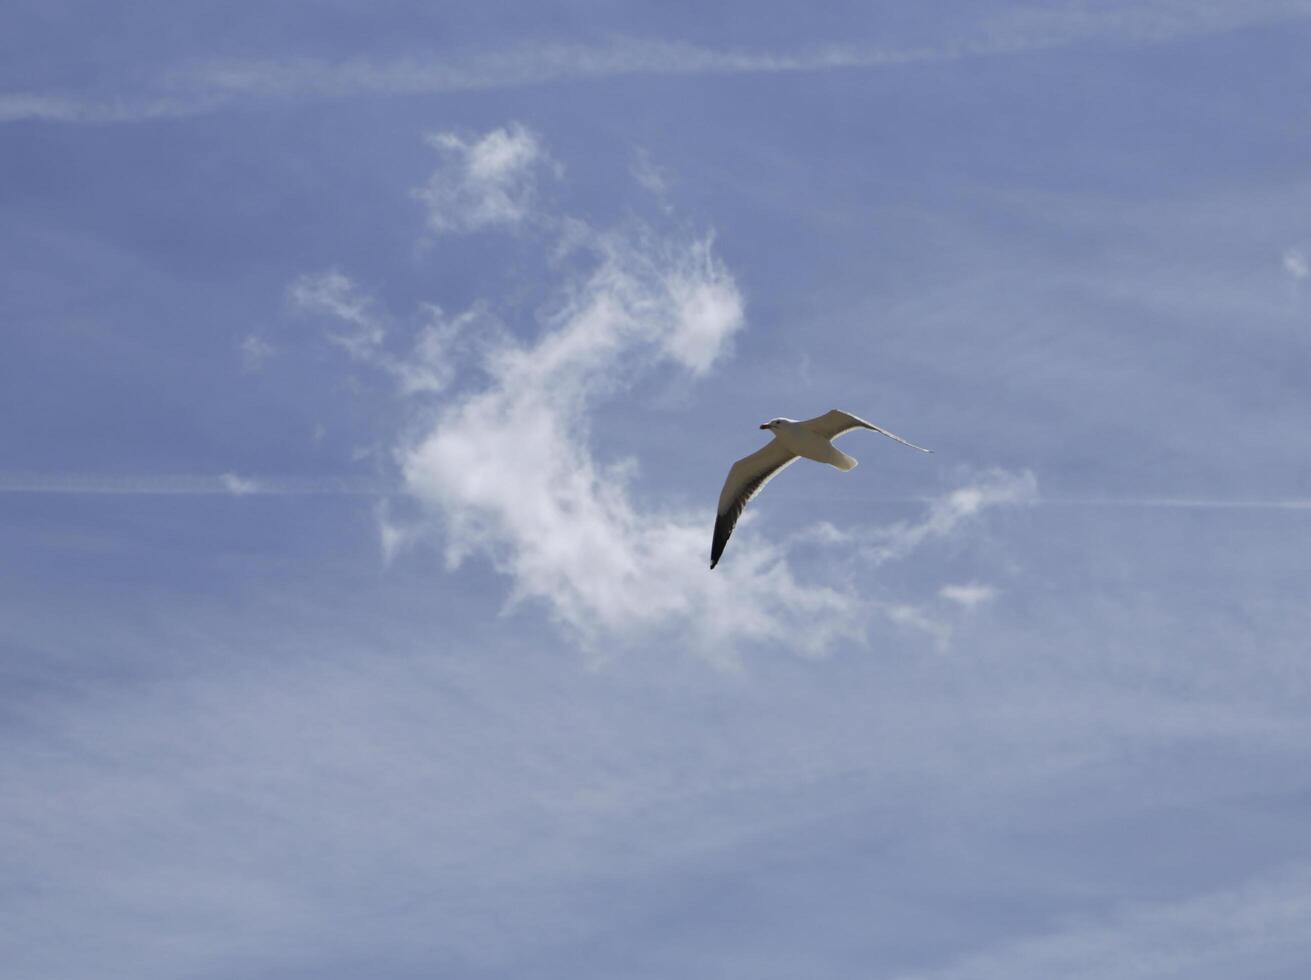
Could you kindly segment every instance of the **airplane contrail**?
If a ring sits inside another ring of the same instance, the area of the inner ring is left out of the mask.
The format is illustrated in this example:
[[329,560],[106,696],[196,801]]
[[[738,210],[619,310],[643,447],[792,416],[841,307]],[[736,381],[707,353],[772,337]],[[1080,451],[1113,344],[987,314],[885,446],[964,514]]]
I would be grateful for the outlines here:
[[[0,472],[0,493],[19,494],[279,496],[384,496],[405,492],[401,484],[368,477],[352,476],[248,476],[235,473],[116,475],[10,473]],[[1288,511],[1311,510],[1311,498],[1249,499],[1169,496],[1153,497],[1071,497],[1051,496],[1015,502],[1024,506],[1050,506],[1165,509],[1263,510]],[[843,494],[822,497],[827,500],[849,500],[872,504],[917,504],[937,502],[939,498],[928,496],[877,497]],[[811,495],[777,494],[775,499],[811,499]]]
[[[1064,507],[1168,509],[1262,510],[1311,510],[1311,498],[1250,499],[1190,497],[1078,497],[1044,496],[1004,502],[1011,505],[1029,507]],[[774,500],[816,500],[852,502],[867,504],[931,504],[941,502],[942,498],[927,495],[886,497],[845,494],[827,494],[822,496],[813,494],[779,493],[774,496]]]
[[360,477],[274,476],[247,476],[229,472],[212,475],[180,474],[126,475],[117,476],[65,474],[0,473],[0,493],[112,495],[178,495],[277,496],[334,495],[379,496],[394,492],[397,488],[380,480]]
[[1244,499],[1222,498],[1153,497],[1133,498],[1056,498],[1040,498],[1034,503],[1058,506],[1110,507],[1131,508],[1266,510],[1311,510],[1311,499]]
[[1097,5],[1079,4],[1075,10],[1035,8],[960,28],[961,33],[900,45],[838,40],[777,49],[707,46],[637,37],[615,37],[598,44],[531,44],[486,51],[428,51],[390,59],[352,58],[338,61],[308,58],[229,59],[179,66],[106,97],[100,90],[36,89],[0,90],[0,123],[36,120],[99,124],[196,116],[241,103],[352,96],[407,96],[518,88],[561,81],[650,76],[719,76],[884,69],[1057,49],[1081,43],[1157,44],[1303,20],[1311,14],[1307,0],[1245,0],[1241,3],[1181,3],[1177,0],[1139,0],[1098,11]]

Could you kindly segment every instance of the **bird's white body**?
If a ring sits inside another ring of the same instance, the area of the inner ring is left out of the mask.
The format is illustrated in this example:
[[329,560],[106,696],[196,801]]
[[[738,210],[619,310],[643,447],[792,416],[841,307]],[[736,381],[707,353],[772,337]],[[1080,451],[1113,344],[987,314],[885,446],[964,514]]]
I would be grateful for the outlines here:
[[858,466],[858,460],[838,450],[832,443],[831,439],[814,431],[804,423],[790,420],[779,420],[777,427],[773,430],[775,441],[790,454],[834,466],[842,471],[848,471]]
[[847,471],[857,467],[857,460],[834,447],[831,440],[856,427],[875,431],[922,452],[930,452],[890,432],[843,411],[833,410],[823,415],[805,421],[777,418],[759,426],[772,432],[774,439],[756,452],[737,461],[730,470],[720,495],[712,543],[711,568],[715,567],[740,516],[749,501],[775,476],[798,458],[806,458]]

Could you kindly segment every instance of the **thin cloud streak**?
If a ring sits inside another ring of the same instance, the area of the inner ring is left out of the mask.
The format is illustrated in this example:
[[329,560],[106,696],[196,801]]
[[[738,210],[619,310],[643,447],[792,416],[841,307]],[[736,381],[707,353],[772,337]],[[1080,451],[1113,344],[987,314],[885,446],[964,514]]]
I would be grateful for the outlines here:
[[1301,864],[1287,866],[1271,877],[1247,882],[1233,888],[1158,903],[1127,905],[1103,921],[1073,921],[1017,942],[970,955],[948,968],[899,976],[898,980],[1032,980],[1054,976],[1090,980],[1150,980],[1166,976],[1233,976],[1237,965],[1259,959],[1277,964],[1303,962],[1311,947],[1311,869]]
[[[249,476],[227,473],[212,475],[188,474],[142,474],[113,476],[66,473],[0,473],[0,493],[21,494],[285,496],[307,495],[390,496],[405,491],[400,483],[361,477],[322,477],[289,475]],[[1250,500],[1217,498],[1079,498],[1041,497],[1025,501],[1025,506],[1109,507],[1159,509],[1278,510],[1294,511],[1311,510],[1311,499]],[[773,501],[855,500],[874,505],[931,505],[941,498],[926,495],[918,496],[813,495],[779,492],[770,494]]]
[[[1279,510],[1311,510],[1311,498],[1267,499],[1247,499],[1192,497],[1090,497],[1086,498],[1041,496],[1023,501],[1026,507],[1054,506],[1059,507],[1101,507],[1158,509]],[[827,494],[823,495],[771,492],[771,500],[820,501],[856,501],[872,505],[912,505],[936,503],[940,498],[931,496],[872,496],[849,494]]]
[[289,496],[324,495],[381,496],[396,492],[398,488],[373,479],[353,477],[319,477],[305,476],[251,477],[228,473],[212,475],[180,474],[157,474],[116,476],[68,474],[0,473],[0,493],[21,494],[148,495]]
[[1165,1],[1109,10],[1073,4],[1060,8],[1019,9],[979,26],[970,34],[923,45],[814,44],[792,52],[713,48],[684,42],[623,38],[605,46],[541,43],[482,53],[416,55],[385,60],[352,59],[334,62],[310,58],[216,61],[177,69],[160,76],[145,92],[120,94],[108,99],[75,92],[23,91],[0,93],[0,123],[29,120],[81,123],[111,123],[198,115],[242,103],[276,100],[453,93],[528,86],[568,80],[636,76],[725,75],[867,70],[1041,51],[1083,42],[1107,41],[1130,44],[1156,44],[1311,16],[1311,3],[1306,0],[1199,4]]
[[1215,498],[1060,498],[1044,499],[1041,503],[1057,506],[1086,507],[1106,507],[1160,509],[1304,510],[1311,510],[1311,499],[1251,500]]

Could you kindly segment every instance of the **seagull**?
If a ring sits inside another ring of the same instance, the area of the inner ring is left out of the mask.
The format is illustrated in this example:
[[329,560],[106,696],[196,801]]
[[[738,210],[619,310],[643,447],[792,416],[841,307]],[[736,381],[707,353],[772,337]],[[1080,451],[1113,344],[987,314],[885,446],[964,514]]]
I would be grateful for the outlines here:
[[843,471],[854,469],[859,461],[832,446],[833,439],[853,429],[862,428],[877,432],[913,449],[927,453],[932,452],[851,414],[837,409],[803,422],[779,417],[758,426],[773,433],[772,441],[759,450],[735,462],[729,472],[720,495],[713,535],[710,568],[715,568],[738,520],[748,503],[771,479],[801,456],[831,465]]

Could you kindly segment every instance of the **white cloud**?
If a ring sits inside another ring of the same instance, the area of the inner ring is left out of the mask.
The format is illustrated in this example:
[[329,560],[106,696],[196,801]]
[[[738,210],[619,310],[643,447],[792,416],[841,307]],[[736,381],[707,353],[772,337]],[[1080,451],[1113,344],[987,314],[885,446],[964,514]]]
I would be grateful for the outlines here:
[[506,343],[487,357],[488,384],[451,402],[428,432],[401,450],[400,459],[408,489],[444,527],[451,566],[480,553],[514,581],[513,599],[543,601],[553,617],[587,640],[665,632],[687,634],[702,653],[727,655],[739,641],[785,638],[815,652],[840,635],[857,635],[863,613],[857,598],[829,588],[798,584],[780,553],[749,540],[736,542],[734,562],[712,574],[708,568],[707,514],[638,510],[628,491],[632,464],[597,459],[588,443],[589,418],[606,396],[616,394],[642,373],[670,363],[696,374],[708,370],[743,324],[741,295],[707,240],[677,243],[658,241],[649,234],[595,236],[596,266],[564,292],[567,298],[546,318],[544,333],[532,344]]
[[451,318],[436,304],[421,305],[422,326],[416,331],[409,353],[399,357],[386,347],[388,318],[372,297],[348,277],[335,270],[299,277],[287,290],[293,308],[302,313],[326,317],[340,326],[328,332],[328,340],[345,350],[353,360],[391,375],[402,395],[442,392],[454,379],[456,363],[472,351],[498,342],[504,333],[500,325],[480,303]]
[[1300,248],[1289,248],[1283,253],[1282,262],[1285,272],[1295,280],[1299,281],[1307,278],[1311,271],[1311,266],[1305,253]]
[[449,316],[436,304],[423,304],[421,308],[423,322],[414,339],[409,355],[405,357],[379,356],[376,365],[395,376],[401,395],[442,392],[455,380],[457,364],[475,357],[477,353],[501,342],[504,336],[503,327],[480,303],[455,316]]
[[399,518],[396,514],[395,500],[385,497],[375,506],[375,515],[378,525],[380,546],[384,566],[390,566],[401,553],[410,549],[426,537],[427,527],[420,521]]
[[952,630],[950,625],[932,617],[923,609],[911,604],[903,603],[893,603],[883,608],[883,612],[891,622],[899,626],[914,629],[926,634],[931,638],[940,653],[945,653],[951,644]]
[[234,473],[223,473],[220,478],[225,489],[234,496],[241,496],[260,492],[260,487],[257,481],[249,478],[244,478]]
[[429,227],[437,234],[476,231],[495,226],[513,228],[531,218],[535,204],[539,171],[558,172],[536,136],[519,124],[511,124],[470,140],[450,132],[430,134],[428,141],[440,155],[441,163],[422,188],[413,193],[426,204]]
[[975,518],[988,508],[1009,505],[1030,505],[1038,501],[1036,477],[1031,472],[1013,473],[994,468],[982,474],[969,485],[950,492],[932,502],[927,516],[920,522],[902,522],[865,533],[864,556],[878,564],[904,557],[928,541],[949,536],[963,524]]
[[653,194],[660,196],[664,195],[668,189],[668,180],[663,170],[654,163],[648,150],[644,147],[638,147],[634,153],[630,168],[630,172],[639,185]]
[[251,372],[256,372],[262,369],[275,352],[273,346],[259,336],[252,334],[243,339],[240,345],[244,370]]
[[939,596],[945,599],[958,604],[967,609],[973,609],[995,599],[998,591],[990,586],[978,583],[955,585],[945,585],[939,591]]
[[292,283],[287,293],[294,308],[302,312],[329,316],[345,327],[329,333],[329,339],[349,353],[353,359],[369,362],[376,358],[382,349],[386,333],[381,316],[370,297],[358,288],[354,282],[338,271],[333,270],[319,274],[303,276]]

